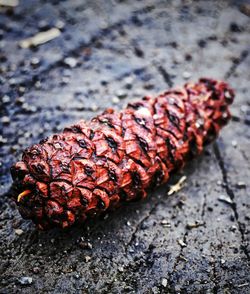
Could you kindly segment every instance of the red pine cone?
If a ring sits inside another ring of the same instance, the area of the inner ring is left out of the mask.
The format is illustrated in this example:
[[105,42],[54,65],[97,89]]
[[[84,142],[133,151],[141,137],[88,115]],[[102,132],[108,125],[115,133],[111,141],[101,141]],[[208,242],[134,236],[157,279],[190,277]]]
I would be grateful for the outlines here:
[[140,101],[128,104],[127,108],[119,113],[110,108],[89,122],[82,121],[70,127],[64,129],[62,133],[56,134],[25,150],[21,161],[16,163],[11,170],[14,181],[18,191],[16,199],[17,204],[23,217],[32,219],[41,229],[55,226],[66,227],[70,226],[76,222],[82,222],[90,215],[96,215],[108,209],[116,207],[124,202],[144,198],[149,190],[167,181],[171,172],[182,167],[187,160],[193,156],[201,153],[205,145],[215,139],[221,127],[227,123],[230,117],[228,106],[233,102],[234,92],[225,82],[208,79],[200,79],[198,83],[187,83],[183,88],[169,90],[155,98],[145,97]]

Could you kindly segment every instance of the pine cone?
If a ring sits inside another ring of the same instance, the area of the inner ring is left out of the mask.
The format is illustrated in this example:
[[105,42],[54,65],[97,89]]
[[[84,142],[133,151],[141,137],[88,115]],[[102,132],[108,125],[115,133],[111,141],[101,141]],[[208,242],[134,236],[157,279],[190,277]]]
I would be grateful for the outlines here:
[[64,129],[62,133],[56,134],[25,150],[21,161],[16,163],[11,169],[13,179],[18,192],[15,200],[23,217],[32,219],[41,229],[56,226],[65,228],[77,222],[83,222],[86,218],[116,207],[125,202],[144,198],[149,190],[167,181],[170,173],[182,167],[187,160],[201,153],[205,145],[215,139],[221,127],[227,123],[230,117],[228,106],[233,101],[234,93],[225,82],[208,79],[200,79],[198,83],[187,83],[183,88],[169,90],[155,98],[145,97],[140,101],[128,104],[127,108],[119,113],[110,108],[89,122],[82,121],[70,127]]

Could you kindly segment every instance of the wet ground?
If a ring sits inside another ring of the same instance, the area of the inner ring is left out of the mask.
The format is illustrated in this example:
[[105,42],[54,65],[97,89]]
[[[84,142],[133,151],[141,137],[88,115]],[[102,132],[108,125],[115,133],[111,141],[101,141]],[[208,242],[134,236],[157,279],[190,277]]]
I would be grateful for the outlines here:
[[[100,1],[72,1],[20,0],[13,8],[0,6],[0,73],[1,125],[0,146],[1,150],[0,247],[0,293],[250,293],[250,288],[250,185],[250,100],[249,96],[250,64],[250,1]],[[11,184],[9,168],[19,158],[24,148],[80,119],[89,119],[107,107],[120,109],[132,100],[141,98],[145,94],[156,94],[171,86],[181,85],[188,80],[197,80],[202,75],[226,80],[236,89],[237,97],[232,108],[233,120],[222,132],[216,143],[208,147],[202,156],[190,163],[187,168],[170,180],[174,182],[184,174],[187,178],[183,189],[171,196],[167,196],[168,184],[151,194],[145,201],[135,203],[99,219],[90,221],[84,226],[62,231],[41,232],[36,230],[33,224],[22,219],[9,197]],[[60,35],[45,44],[22,49],[22,40],[35,35],[39,32],[46,32],[54,27]]]

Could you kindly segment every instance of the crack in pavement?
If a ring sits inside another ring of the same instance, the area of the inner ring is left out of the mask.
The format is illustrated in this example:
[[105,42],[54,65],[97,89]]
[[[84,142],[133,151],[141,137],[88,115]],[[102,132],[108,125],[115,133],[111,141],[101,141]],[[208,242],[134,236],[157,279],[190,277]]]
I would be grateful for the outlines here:
[[202,205],[201,216],[204,223],[205,210],[207,206],[207,196],[205,192],[203,195],[204,200]]
[[218,286],[216,282],[217,275],[216,270],[216,264],[215,259],[212,263],[211,267],[212,269],[212,278],[211,278],[214,284],[213,288],[212,289],[213,293],[216,294],[218,293]]
[[126,244],[124,244],[125,251],[126,253],[128,252],[128,248],[133,242],[135,238],[136,234],[139,230],[140,229],[142,224],[150,217],[154,210],[156,210],[157,206],[161,203],[160,202],[156,202],[145,216],[136,224],[135,228],[132,233],[129,240]]
[[174,84],[172,80],[172,76],[161,66],[157,66],[157,70],[158,70],[160,74],[163,78],[166,84],[171,88]]
[[250,162],[250,160],[246,153],[245,152],[245,151],[240,149],[240,151],[245,161],[246,160],[248,162]]
[[224,160],[222,156],[217,142],[215,142],[213,146],[216,159],[220,168],[227,195],[229,196],[232,202],[231,207],[234,213],[234,216],[236,220],[241,237],[242,247],[243,251],[246,256],[249,263],[250,263],[250,255],[247,249],[246,239],[245,238],[245,230],[243,224],[239,221],[239,217],[237,209],[237,205],[235,201],[235,196],[234,192],[230,186],[228,179],[227,171],[225,165]]
[[183,238],[183,243],[186,244],[185,246],[181,246],[180,244],[181,249],[180,247],[180,251],[177,257],[176,256],[176,260],[174,265],[173,270],[171,274],[173,274],[173,272],[175,272],[177,267],[182,259],[184,247],[187,247],[187,243],[186,242],[189,232],[190,231],[193,229],[190,230],[186,229],[185,228],[185,232]]
[[240,55],[240,57],[235,60],[229,69],[224,76],[225,78],[226,79],[227,79],[232,76],[232,75],[236,70],[241,63],[246,59],[249,53],[249,51],[247,50],[243,50]]
[[250,120],[247,118],[240,118],[239,116],[235,115],[231,115],[231,122],[234,123],[244,124],[248,126],[249,124],[250,126]]

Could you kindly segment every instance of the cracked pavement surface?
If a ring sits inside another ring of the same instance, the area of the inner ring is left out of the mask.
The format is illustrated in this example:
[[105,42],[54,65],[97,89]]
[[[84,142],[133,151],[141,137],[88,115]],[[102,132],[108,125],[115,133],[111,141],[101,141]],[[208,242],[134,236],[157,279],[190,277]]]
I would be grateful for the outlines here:
[[[1,151],[0,244],[0,293],[250,293],[250,218],[249,214],[250,202],[250,102],[249,98],[250,62],[250,4],[246,1],[148,1],[91,1],[21,0],[16,8],[0,7],[0,78],[1,122],[0,147]],[[193,161],[182,171],[172,177],[170,183],[151,193],[145,201],[134,203],[98,219],[90,220],[83,226],[64,231],[56,230],[45,232],[37,231],[32,223],[21,218],[10,198],[11,190],[10,166],[19,158],[23,149],[45,137],[80,119],[89,119],[107,107],[121,109],[130,101],[149,94],[155,95],[169,87],[181,85],[188,80],[197,80],[200,76],[204,76],[227,80],[236,92],[235,102],[232,106],[233,121],[222,131],[216,142],[207,148],[203,155]],[[56,26],[62,32],[56,39],[35,48],[23,49],[18,46],[19,41]],[[184,187],[178,192],[168,197],[167,192],[169,185],[175,183],[183,174],[187,176]]]

